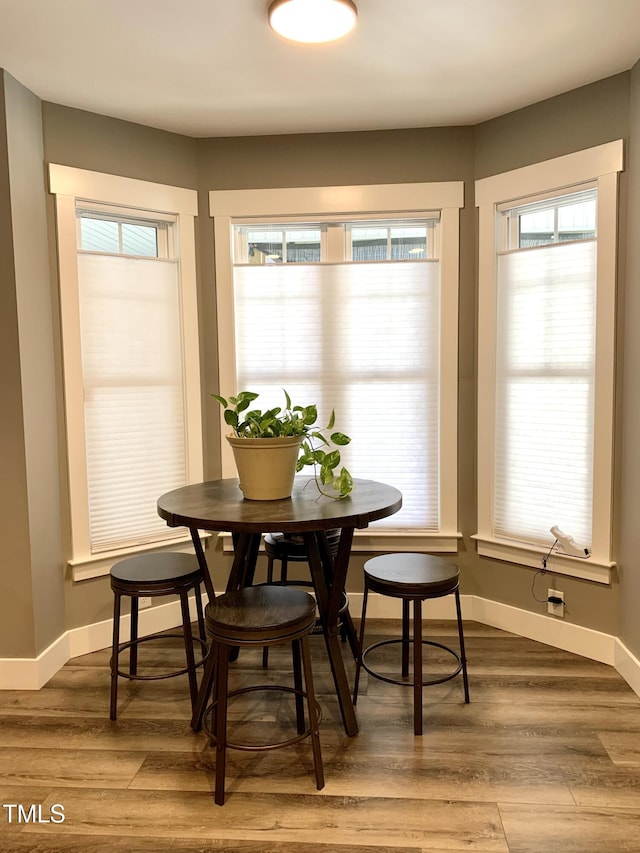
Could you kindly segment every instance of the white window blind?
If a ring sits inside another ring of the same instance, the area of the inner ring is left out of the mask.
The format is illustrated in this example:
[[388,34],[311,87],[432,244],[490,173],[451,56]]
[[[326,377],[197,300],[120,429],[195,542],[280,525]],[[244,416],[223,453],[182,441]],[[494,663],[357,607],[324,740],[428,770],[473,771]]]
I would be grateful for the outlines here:
[[502,254],[497,259],[497,328],[494,535],[532,542],[548,542],[550,525],[557,524],[583,545],[592,544],[592,486],[593,478],[596,273],[596,240],[578,242],[543,246]]
[[282,405],[284,386],[296,404],[319,403],[319,425],[324,426],[333,407],[336,412],[336,427],[351,436],[352,443],[340,451],[345,465],[357,477],[378,479],[398,487],[403,495],[403,509],[385,523],[397,527],[437,530],[439,525],[440,265],[438,261],[372,263],[237,265],[234,270],[234,301],[237,389],[259,391],[263,404]]
[[170,530],[157,514],[156,501],[160,494],[187,482],[185,423],[178,264],[171,261],[78,253],[78,284],[79,292],[90,537],[92,553],[184,535],[182,530]]

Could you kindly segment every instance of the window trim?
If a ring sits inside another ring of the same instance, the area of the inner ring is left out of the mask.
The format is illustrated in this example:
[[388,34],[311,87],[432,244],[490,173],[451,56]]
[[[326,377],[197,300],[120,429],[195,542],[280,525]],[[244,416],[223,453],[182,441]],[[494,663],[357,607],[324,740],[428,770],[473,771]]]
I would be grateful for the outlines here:
[[477,507],[478,531],[475,535],[479,555],[540,568],[540,549],[493,536],[494,445],[495,419],[495,381],[497,212],[500,206],[529,197],[535,198],[547,193],[560,193],[574,186],[594,181],[598,187],[597,230],[597,282],[593,500],[593,527],[592,556],[587,560],[552,554],[548,568],[559,573],[609,584],[613,567],[612,548],[614,462],[614,428],[618,175],[623,168],[623,140],[616,141],[475,181],[476,205],[479,211],[478,267],[479,271],[478,346],[478,474]]
[[[441,297],[441,328],[458,328],[459,272],[459,211],[464,205],[464,182],[420,183],[209,191],[209,206],[214,228],[218,334],[219,378],[221,388],[236,388],[233,291],[233,249],[232,220],[256,218],[337,216],[359,218],[365,215],[388,216],[440,210],[442,234],[440,262],[442,286]],[[458,336],[441,335],[441,423],[453,424],[454,428],[441,429],[440,532],[409,532],[399,528],[356,532],[355,550],[361,545],[378,550],[431,550],[456,552],[461,534],[458,530],[457,472],[458,468],[457,424],[458,392]],[[224,439],[224,425],[222,421],[221,450],[223,476],[236,476],[230,449]]]
[[84,448],[84,416],[79,305],[78,293],[76,205],[110,205],[151,214],[161,220],[170,217],[175,220],[180,285],[188,483],[203,479],[203,448],[201,422],[201,405],[195,247],[195,218],[197,214],[197,195],[196,191],[49,163],[49,190],[55,196],[62,337],[63,374],[71,544],[71,556],[68,562],[74,581],[107,574],[113,562],[123,556],[155,548],[175,547],[189,540],[188,535],[133,547],[92,554],[90,548],[86,457],[84,453],[74,453],[73,448]]

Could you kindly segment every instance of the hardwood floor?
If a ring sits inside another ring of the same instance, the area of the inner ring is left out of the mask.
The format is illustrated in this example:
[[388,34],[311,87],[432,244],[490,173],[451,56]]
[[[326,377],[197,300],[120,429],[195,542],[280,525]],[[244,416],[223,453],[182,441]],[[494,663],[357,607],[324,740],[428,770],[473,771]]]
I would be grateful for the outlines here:
[[[109,722],[109,651],[101,651],[70,661],[41,691],[0,691],[0,852],[9,853],[84,853],[90,851],[121,851],[125,853],[193,853],[197,851],[241,851],[245,853],[422,853],[475,851],[481,853],[614,853],[640,850],[640,700],[610,667],[475,623],[465,623],[471,703],[464,705],[461,678],[425,690],[425,734],[412,736],[412,690],[378,681],[363,673],[357,710],[361,733],[351,740],[343,732],[321,638],[312,639],[316,686],[323,712],[321,735],[326,784],[321,793],[315,790],[310,742],[266,753],[228,752],[227,804],[215,807],[212,796],[214,760],[205,735],[192,733],[186,677],[143,683],[120,682],[118,721]],[[230,707],[234,736],[271,739],[274,728],[293,719],[290,699],[282,694],[247,695]],[[289,678],[289,650],[272,648],[268,673],[261,670],[259,653],[243,653],[232,667],[234,684]],[[140,660],[148,670],[181,662],[181,649],[175,640],[143,646]],[[453,622],[426,623],[431,638],[455,644]],[[396,624],[370,621],[367,642],[387,636]],[[395,649],[385,646],[377,659],[381,668],[391,667]],[[442,664],[430,658],[431,672]]]

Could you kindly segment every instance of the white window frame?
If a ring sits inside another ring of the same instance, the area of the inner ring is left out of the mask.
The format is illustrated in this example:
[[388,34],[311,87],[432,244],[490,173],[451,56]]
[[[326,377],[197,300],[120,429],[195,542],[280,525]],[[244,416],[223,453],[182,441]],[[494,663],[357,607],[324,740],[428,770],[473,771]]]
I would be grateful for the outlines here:
[[195,249],[195,218],[197,214],[197,193],[191,190],[84,170],[55,164],[49,164],[49,191],[55,195],[57,230],[64,387],[71,532],[71,556],[68,562],[74,581],[108,574],[113,563],[124,556],[148,550],[190,550],[191,537],[186,532],[184,537],[92,554],[89,533],[89,508],[85,446],[85,435],[77,257],[78,253],[76,203],[110,205],[148,212],[161,218],[169,216],[176,219],[175,231],[178,249],[182,335],[188,483],[203,480],[203,457]]
[[[356,531],[354,548],[359,551],[424,550],[439,552],[456,552],[461,534],[458,530],[458,497],[457,493],[458,449],[457,443],[459,251],[459,211],[464,205],[464,182],[403,183],[402,184],[210,191],[209,204],[214,226],[220,389],[236,389],[233,288],[233,220],[257,217],[271,221],[277,217],[327,217],[332,215],[353,218],[392,216],[396,214],[440,210],[442,235],[440,260],[442,289],[440,327],[452,331],[441,336],[440,387],[440,531],[435,534],[431,531],[395,529]],[[226,441],[221,441],[223,478],[236,476],[232,455]],[[223,436],[225,427],[221,419]]]
[[478,531],[475,537],[479,555],[541,568],[541,548],[495,537],[493,533],[494,455],[496,371],[495,358],[496,324],[496,255],[499,244],[497,212],[500,205],[545,193],[560,194],[568,188],[594,181],[598,189],[597,222],[597,274],[593,505],[591,556],[586,560],[553,553],[548,565],[550,571],[609,584],[614,563],[612,557],[613,486],[614,478],[614,422],[618,175],[623,168],[623,141],[612,142],[476,181],[475,188],[479,219],[478,420]]

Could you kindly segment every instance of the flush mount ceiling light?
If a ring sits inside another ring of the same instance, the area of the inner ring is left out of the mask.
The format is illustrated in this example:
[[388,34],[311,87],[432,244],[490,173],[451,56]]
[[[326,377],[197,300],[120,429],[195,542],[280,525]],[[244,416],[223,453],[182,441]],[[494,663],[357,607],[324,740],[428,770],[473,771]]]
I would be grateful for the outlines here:
[[296,41],[308,43],[321,43],[339,39],[352,30],[356,23],[357,9],[352,0],[275,0],[269,7],[269,22],[274,31],[285,38]]

